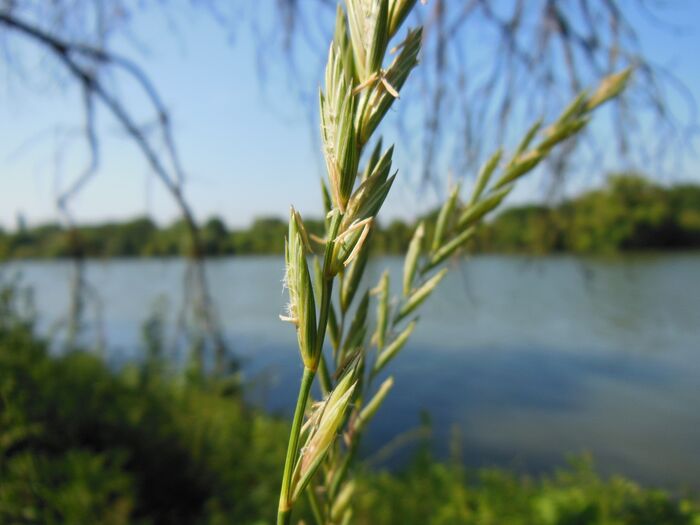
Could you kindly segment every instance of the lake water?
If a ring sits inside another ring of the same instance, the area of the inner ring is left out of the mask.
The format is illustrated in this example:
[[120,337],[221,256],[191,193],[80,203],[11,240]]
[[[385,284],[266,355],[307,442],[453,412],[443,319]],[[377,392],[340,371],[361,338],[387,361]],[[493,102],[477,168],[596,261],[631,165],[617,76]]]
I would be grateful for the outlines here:
[[[436,453],[445,456],[453,429],[458,429],[465,462],[472,466],[498,465],[535,473],[563,464],[566,455],[590,452],[602,473],[620,472],[645,483],[676,488],[683,486],[700,487],[700,254],[679,254],[612,259],[542,258],[484,256],[468,260],[453,269],[423,310],[413,338],[392,365],[397,385],[376,418],[366,442],[368,454],[420,425],[422,411],[430,412]],[[208,273],[227,337],[243,363],[250,401],[274,411],[291,414],[301,369],[293,329],[277,319],[285,300],[282,290],[283,263],[279,257],[220,259],[208,263]],[[183,262],[178,260],[115,260],[88,263],[87,280],[99,290],[109,358],[115,362],[138,357],[141,325],[159,296],[168,298],[171,322],[177,313],[182,294]],[[24,283],[33,286],[42,330],[50,330],[68,309],[68,285],[72,267],[67,262],[22,262],[4,266],[3,273],[21,272]],[[400,281],[402,259],[384,258],[371,261],[368,275],[374,283],[385,266],[390,267],[394,284]],[[381,460],[393,465],[408,457],[410,447],[403,446]]]

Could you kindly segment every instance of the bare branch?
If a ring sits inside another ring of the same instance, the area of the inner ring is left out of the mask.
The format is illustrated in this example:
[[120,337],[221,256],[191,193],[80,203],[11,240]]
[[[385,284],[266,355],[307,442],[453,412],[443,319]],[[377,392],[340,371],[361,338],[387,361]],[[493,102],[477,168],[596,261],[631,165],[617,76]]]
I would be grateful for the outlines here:
[[[438,172],[442,173],[446,150],[452,148],[459,173],[481,162],[483,153],[497,141],[507,140],[512,133],[512,123],[536,118],[556,100],[561,101],[605,75],[628,66],[637,68],[638,78],[627,95],[614,102],[609,127],[617,142],[616,151],[620,159],[641,164],[645,153],[652,153],[660,171],[671,155],[683,156],[698,128],[694,96],[687,96],[687,87],[644,54],[636,29],[629,17],[634,12],[652,19],[664,4],[638,0],[623,5],[612,0],[574,0],[567,2],[552,0],[436,0],[423,10],[425,21],[422,83],[419,90],[406,92],[411,121],[415,122],[416,106],[421,107],[421,179],[435,183]],[[304,20],[313,21],[320,1],[278,0],[293,23],[287,30],[295,32]],[[670,100],[679,94],[686,108],[673,107]],[[590,146],[582,157],[594,158]],[[577,148],[569,147],[568,156],[576,155]],[[592,167],[579,161],[567,164]],[[580,144],[594,144],[589,139]]]
[[[203,261],[203,249],[198,226],[191,208],[184,195],[183,186],[185,178],[173,139],[169,115],[156,90],[145,73],[134,63],[125,58],[101,48],[65,40],[13,15],[10,11],[2,11],[0,15],[0,24],[28,38],[50,52],[82,87],[86,121],[85,134],[88,145],[90,160],[85,170],[57,199],[57,203],[73,232],[76,232],[67,204],[97,172],[99,164],[98,140],[94,124],[95,100],[99,101],[122,127],[141,152],[153,172],[177,204],[191,241],[192,270],[187,272],[187,281],[194,283],[196,292],[194,301],[195,317],[204,324],[214,343],[218,371],[223,371],[226,350],[209,292]],[[170,169],[159,155],[154,145],[119,99],[102,80],[99,71],[105,67],[111,67],[126,74],[139,85],[156,112],[159,129],[166,147]],[[82,292],[76,300],[75,308],[76,316],[80,313]],[[79,259],[79,248],[76,243],[74,252]],[[79,243],[77,235],[70,235]],[[78,276],[78,284],[82,282]]]

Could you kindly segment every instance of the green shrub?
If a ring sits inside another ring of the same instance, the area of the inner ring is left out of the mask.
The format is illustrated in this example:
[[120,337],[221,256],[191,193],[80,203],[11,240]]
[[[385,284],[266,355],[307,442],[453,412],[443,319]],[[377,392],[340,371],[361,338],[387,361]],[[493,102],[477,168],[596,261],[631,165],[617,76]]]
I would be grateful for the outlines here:
[[8,314],[17,298],[12,294],[4,296],[0,326],[0,517],[0,523],[195,523],[249,523],[263,516],[277,489],[275,473],[282,458],[281,439],[287,424],[249,410],[238,395],[225,395],[215,382],[195,387],[165,374],[144,376],[130,367],[120,372],[111,371],[100,359],[85,352],[76,351],[57,356],[50,355],[46,342],[34,336],[32,321]]

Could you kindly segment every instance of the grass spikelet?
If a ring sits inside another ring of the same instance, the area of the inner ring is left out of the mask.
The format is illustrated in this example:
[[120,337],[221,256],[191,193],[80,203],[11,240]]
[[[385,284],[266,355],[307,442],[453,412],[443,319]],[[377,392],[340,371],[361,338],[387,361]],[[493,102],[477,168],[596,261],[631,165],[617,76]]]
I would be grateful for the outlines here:
[[294,323],[296,327],[300,352],[305,365],[309,368],[315,369],[317,359],[315,355],[316,319],[315,301],[311,279],[306,258],[308,241],[304,241],[305,229],[297,212],[291,207],[288,237],[285,244],[285,254],[286,264],[284,281],[289,293],[289,302],[287,308],[287,315],[281,319]]
[[403,279],[403,294],[407,297],[411,292],[413,288],[413,282],[415,277],[418,261],[422,251],[423,238],[425,233],[425,226],[423,221],[417,227],[411,240],[409,246],[404,262]]
[[415,310],[418,306],[424,302],[447,273],[447,269],[443,268],[439,272],[429,279],[409,296],[407,300],[400,309],[396,320],[399,321],[407,316]]
[[439,248],[445,235],[446,235],[451,223],[461,187],[457,184],[452,190],[448,198],[440,210],[436,224],[431,246],[431,250],[434,251]]
[[326,401],[315,408],[315,413],[311,415],[317,422],[309,432],[309,436],[304,446],[296,467],[293,480],[292,501],[296,500],[320,465],[330,446],[334,441],[338,432],[355,389],[356,382],[354,366],[348,371],[328,397]]
[[393,357],[401,350],[408,340],[417,324],[417,320],[413,320],[403,330],[384,350],[380,352],[376,362],[375,363],[373,371],[375,374],[380,372]]

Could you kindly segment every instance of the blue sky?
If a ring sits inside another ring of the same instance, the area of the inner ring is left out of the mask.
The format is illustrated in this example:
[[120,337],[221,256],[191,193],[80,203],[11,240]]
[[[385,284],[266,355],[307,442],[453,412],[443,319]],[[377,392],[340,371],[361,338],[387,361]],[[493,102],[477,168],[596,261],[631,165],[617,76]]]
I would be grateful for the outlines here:
[[[206,12],[187,9],[168,23],[156,12],[146,14],[131,28],[138,37],[138,50],[132,42],[120,42],[119,48],[145,66],[171,111],[182,160],[188,175],[186,192],[199,219],[218,214],[233,226],[247,225],[254,216],[269,215],[284,216],[291,203],[308,215],[320,215],[319,178],[323,173],[321,159],[308,119],[308,110],[296,97],[292,82],[280,68],[272,68],[263,93],[259,79],[255,42],[248,24],[240,24],[233,39]],[[85,163],[85,146],[79,131],[82,119],[79,91],[68,82],[57,82],[49,62],[13,38],[12,47],[21,54],[25,68],[22,77],[9,70],[3,61],[0,71],[0,226],[13,227],[19,212],[32,224],[57,219],[55,200],[58,188],[64,187]],[[172,220],[178,212],[149,170],[139,152],[123,135],[116,124],[101,110],[97,118],[102,139],[100,172],[72,204],[74,215],[81,222],[120,219],[147,214],[160,221]],[[660,31],[647,21],[639,25],[644,48],[652,58],[672,68],[694,93],[700,93],[700,67],[696,56],[700,46],[699,32],[686,24],[700,21],[700,2],[687,0],[678,12],[685,31]],[[385,217],[400,216],[410,218],[436,202],[416,191],[410,173],[416,169],[405,154],[397,157],[399,172],[408,174],[398,183],[388,201]],[[535,179],[518,189],[513,202],[537,199],[540,186]],[[699,179],[697,160],[691,157],[678,177]],[[131,88],[124,84],[121,93],[138,108],[139,102]],[[326,49],[320,49],[318,56],[307,57],[312,65],[325,56]],[[317,86],[320,79],[309,75],[305,79]]]

